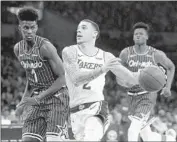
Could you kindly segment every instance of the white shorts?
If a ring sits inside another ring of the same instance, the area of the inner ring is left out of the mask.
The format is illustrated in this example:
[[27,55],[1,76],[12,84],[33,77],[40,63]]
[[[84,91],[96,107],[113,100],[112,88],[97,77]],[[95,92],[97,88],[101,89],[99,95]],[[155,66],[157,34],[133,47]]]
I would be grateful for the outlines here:
[[[100,102],[87,103],[71,108],[71,124],[73,133],[76,140],[84,141],[85,140],[90,141],[88,140],[93,140],[101,139],[103,136],[109,125],[108,116],[108,105],[106,101],[98,101]],[[94,134],[96,134],[95,137],[95,139],[94,138]],[[87,138],[91,137],[90,138],[90,139]],[[88,136],[89,135],[91,136]]]

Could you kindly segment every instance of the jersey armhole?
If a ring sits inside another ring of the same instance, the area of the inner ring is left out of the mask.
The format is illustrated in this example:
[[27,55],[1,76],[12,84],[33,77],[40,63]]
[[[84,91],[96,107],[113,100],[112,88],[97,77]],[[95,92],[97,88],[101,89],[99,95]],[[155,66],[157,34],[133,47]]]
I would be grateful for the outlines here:
[[127,59],[126,63],[128,64],[128,62],[130,58],[130,47],[127,47]]
[[152,57],[154,64],[157,65],[156,61],[155,60],[155,52],[158,51],[154,48],[153,50]]
[[48,61],[44,59],[43,58],[40,53],[40,50],[42,46],[42,42],[46,39],[42,39],[39,44],[38,51],[39,58],[43,61]]
[[21,43],[18,43],[17,46],[18,53],[17,58],[20,54],[20,48],[19,44]]

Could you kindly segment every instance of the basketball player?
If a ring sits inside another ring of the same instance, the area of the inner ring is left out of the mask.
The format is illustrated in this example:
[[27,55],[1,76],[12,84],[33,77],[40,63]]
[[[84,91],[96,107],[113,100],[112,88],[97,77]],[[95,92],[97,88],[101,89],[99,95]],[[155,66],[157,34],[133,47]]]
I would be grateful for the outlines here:
[[119,59],[114,57],[111,53],[106,52],[100,49],[95,46],[95,42],[99,35],[99,28],[97,24],[91,20],[85,19],[80,22],[77,28],[77,44],[70,46],[64,48],[62,54],[63,60],[66,76],[66,80],[69,91],[70,99],[71,121],[72,129],[74,136],[77,141],[100,141],[104,133],[108,126],[108,120],[107,122],[108,114],[108,105],[106,101],[104,101],[103,90],[105,83],[105,73],[110,70],[116,69],[118,77],[123,78],[128,82],[128,81],[132,84],[136,84],[135,78],[130,71],[121,65]]
[[[173,78],[174,77],[175,67],[171,60],[166,56],[164,52],[147,45],[148,35],[149,28],[147,24],[140,22],[136,23],[133,27],[133,35],[134,45],[126,48],[122,50],[120,54],[120,58],[122,62],[129,70],[133,72],[137,72],[137,77],[138,75],[139,70],[140,70],[148,66],[153,65],[159,65],[163,67],[166,71],[167,77],[167,81],[166,85],[162,90],[161,94],[162,94],[167,97],[171,95],[170,91]],[[131,141],[137,141],[140,133],[141,132],[142,124],[143,122],[148,120],[152,109],[153,109],[156,102],[156,100],[157,94],[148,92],[142,89],[139,85],[132,86],[128,93],[128,97],[130,102],[130,112],[131,124],[128,130],[128,140]],[[144,141],[146,141],[146,136],[150,137],[149,133],[145,133],[145,129],[141,135]]]
[[[27,77],[26,89],[21,101],[17,108],[17,114],[21,115],[25,106],[30,106],[31,108],[30,112],[27,114],[27,118],[25,119],[24,124],[22,131],[22,141],[43,141],[44,137],[48,141],[57,141],[64,140],[67,136],[67,120],[69,112],[69,97],[66,86],[64,70],[61,59],[59,57],[56,49],[50,42],[50,41],[42,37],[36,35],[38,27],[37,22],[38,18],[38,14],[36,10],[32,8],[23,8],[18,12],[19,28],[24,39],[17,43],[14,48],[14,52],[23,68],[25,69]],[[27,90],[31,90],[30,95],[27,95]]]

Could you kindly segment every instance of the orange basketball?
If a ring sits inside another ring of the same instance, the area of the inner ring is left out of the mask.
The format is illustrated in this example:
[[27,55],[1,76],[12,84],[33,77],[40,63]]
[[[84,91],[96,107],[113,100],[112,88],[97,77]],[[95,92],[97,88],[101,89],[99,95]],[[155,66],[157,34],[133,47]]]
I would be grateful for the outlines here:
[[147,91],[151,92],[158,91],[162,89],[166,83],[167,78],[165,74],[162,69],[161,69],[157,66],[149,66],[151,67],[147,67],[141,70],[140,72],[139,79],[139,83],[141,87]]

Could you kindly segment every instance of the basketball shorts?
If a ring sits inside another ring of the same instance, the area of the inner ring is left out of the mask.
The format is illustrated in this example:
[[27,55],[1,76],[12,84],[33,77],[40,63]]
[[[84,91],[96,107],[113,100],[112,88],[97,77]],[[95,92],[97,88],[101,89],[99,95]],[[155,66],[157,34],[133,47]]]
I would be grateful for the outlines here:
[[128,93],[129,110],[129,116],[139,119],[145,118],[145,121],[149,121],[148,120],[151,114],[152,110],[153,110],[156,103],[157,93],[149,93],[139,94],[135,94],[135,93],[130,95],[130,93]]
[[[35,105],[31,107],[31,109],[27,115],[26,120],[25,118],[24,125],[22,131],[22,137],[32,137],[37,139],[41,141],[48,135],[59,136],[64,139],[66,138],[67,140],[68,136],[68,130],[67,125],[69,117],[69,97],[67,88],[62,88],[62,89],[53,95],[47,98],[46,98],[40,102],[40,105]],[[35,95],[41,93],[36,91],[32,93]]]
[[[88,118],[89,120],[89,117],[96,116],[100,118],[102,120],[103,124],[103,130],[101,131],[105,131],[103,133],[106,131],[109,125],[108,116],[109,111],[108,110],[108,103],[105,101],[101,101],[97,102],[94,102],[82,104],[70,109],[71,113],[71,124],[73,133],[76,140],[82,140],[83,136],[84,138],[85,123]],[[96,127],[95,129],[97,129]]]

